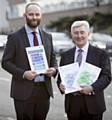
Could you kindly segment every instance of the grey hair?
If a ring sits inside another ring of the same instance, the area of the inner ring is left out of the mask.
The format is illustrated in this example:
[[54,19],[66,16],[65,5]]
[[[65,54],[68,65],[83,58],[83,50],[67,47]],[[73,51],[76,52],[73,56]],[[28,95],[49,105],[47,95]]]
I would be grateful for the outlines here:
[[89,32],[90,30],[90,26],[88,21],[82,20],[80,21],[74,21],[71,26],[71,30],[72,32],[73,28],[79,27],[83,25],[84,25],[87,31]]

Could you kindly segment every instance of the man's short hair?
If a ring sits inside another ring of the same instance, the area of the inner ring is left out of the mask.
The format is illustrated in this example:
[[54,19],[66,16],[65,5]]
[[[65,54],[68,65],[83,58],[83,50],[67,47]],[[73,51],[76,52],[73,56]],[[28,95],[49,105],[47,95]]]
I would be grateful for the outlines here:
[[27,8],[32,5],[36,5],[41,8],[41,6],[36,2],[30,2],[28,3],[27,3],[25,7],[25,11],[27,11]]
[[83,25],[84,25],[89,33],[90,29],[90,26],[88,21],[82,20],[80,21],[74,21],[72,25],[71,26],[71,30],[72,32],[73,28],[82,26]]

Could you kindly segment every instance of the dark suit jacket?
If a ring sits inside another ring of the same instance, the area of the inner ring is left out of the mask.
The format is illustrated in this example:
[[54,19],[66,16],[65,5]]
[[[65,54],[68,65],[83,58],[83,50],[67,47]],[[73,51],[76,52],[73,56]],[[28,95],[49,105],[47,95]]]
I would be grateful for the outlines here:
[[[111,74],[110,61],[108,56],[106,52],[105,51],[98,48],[94,47],[90,45],[89,46],[86,62],[90,63],[101,68],[102,69],[98,79],[95,83],[92,84],[93,90],[94,88],[95,95],[90,95],[92,96],[86,95],[85,96],[85,100],[87,105],[88,111],[89,113],[94,114],[99,114],[105,111],[106,110],[104,96],[103,90],[108,86],[111,80]],[[74,61],[74,56],[75,48],[74,48],[62,54],[61,58],[60,65],[61,66],[75,62]],[[69,95],[71,94],[67,94],[66,96],[65,94],[65,107],[66,113],[69,109]],[[61,81],[60,75],[59,74],[57,82],[58,85],[58,87]],[[77,110],[78,104],[78,99],[77,102],[76,110]]]
[[[11,94],[11,97],[21,100],[25,100],[30,97],[31,94],[34,86],[33,81],[28,81],[30,80],[23,79],[23,75],[26,70],[30,70],[29,61],[28,63],[27,55],[25,49],[25,48],[30,46],[28,38],[24,27],[22,28],[16,32],[9,35],[8,38],[7,44],[6,46],[2,60],[2,67],[7,71],[12,74]],[[51,35],[42,30],[40,30],[40,34],[41,36],[42,42],[44,46],[47,58],[49,67],[56,67],[56,61],[54,51],[53,53],[52,39]],[[53,96],[53,93],[51,83],[51,78],[45,76],[45,84],[48,92],[50,96]]]

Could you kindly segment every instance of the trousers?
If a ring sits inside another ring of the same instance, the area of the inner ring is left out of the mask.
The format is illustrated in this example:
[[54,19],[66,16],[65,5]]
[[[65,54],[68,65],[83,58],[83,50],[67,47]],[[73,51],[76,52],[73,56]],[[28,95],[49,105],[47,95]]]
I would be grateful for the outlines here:
[[40,84],[35,84],[34,87],[32,94],[27,100],[16,100],[14,99],[15,110],[16,112],[17,120],[45,120],[48,112],[49,110],[50,103],[50,99],[48,98],[50,98],[48,94],[44,84],[42,83],[43,84],[38,83]]

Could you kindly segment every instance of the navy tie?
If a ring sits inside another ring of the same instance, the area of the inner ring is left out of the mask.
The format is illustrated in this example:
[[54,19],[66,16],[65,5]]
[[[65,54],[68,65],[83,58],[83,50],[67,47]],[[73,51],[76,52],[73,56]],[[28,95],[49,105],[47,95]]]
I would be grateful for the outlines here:
[[33,36],[34,36],[33,41],[34,42],[34,46],[38,46],[39,44],[38,43],[37,34],[36,36],[37,32],[32,32]]
[[80,67],[82,60],[82,54],[83,50],[81,49],[79,49],[78,52],[77,58],[76,59],[76,63],[77,61]]

